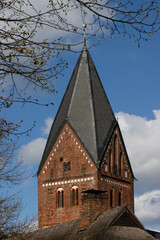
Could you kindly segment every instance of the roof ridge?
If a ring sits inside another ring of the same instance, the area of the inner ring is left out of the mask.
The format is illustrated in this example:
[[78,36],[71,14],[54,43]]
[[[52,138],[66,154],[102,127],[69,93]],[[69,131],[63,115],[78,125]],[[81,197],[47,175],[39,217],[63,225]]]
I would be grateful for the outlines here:
[[[92,103],[93,111],[94,121],[95,131],[96,145],[96,149],[98,150],[98,145],[97,134],[96,121],[96,117],[95,110],[94,101],[93,94],[92,95]],[[91,76],[90,76],[89,81],[90,83],[91,93],[93,93],[93,90],[92,85]],[[89,63],[89,59],[90,55],[88,49],[87,52],[87,59]],[[89,75],[90,75],[91,69],[90,71],[90,66],[88,63]],[[97,152],[97,163],[98,161],[98,151]]]

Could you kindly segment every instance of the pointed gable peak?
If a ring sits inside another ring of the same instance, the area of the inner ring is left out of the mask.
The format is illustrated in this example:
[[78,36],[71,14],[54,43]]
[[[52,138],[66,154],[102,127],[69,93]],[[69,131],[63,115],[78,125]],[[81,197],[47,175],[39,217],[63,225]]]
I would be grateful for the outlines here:
[[79,138],[97,166],[98,167],[106,146],[108,143],[111,134],[117,122],[112,111],[111,107],[102,85],[94,64],[85,43],[80,55],[73,72],[67,88],[58,111],[54,121],[52,125],[48,140],[45,148],[38,172],[39,173],[55,142],[57,137],[65,122],[67,121],[76,133]]
[[[120,226],[137,227],[143,229],[144,229],[144,227],[143,225],[134,214],[129,208],[127,205],[127,204],[124,205],[113,209],[113,210],[112,219],[110,216],[109,222],[110,220],[109,226]],[[112,209],[110,210],[108,211],[112,211]],[[127,218],[127,222],[126,220]]]

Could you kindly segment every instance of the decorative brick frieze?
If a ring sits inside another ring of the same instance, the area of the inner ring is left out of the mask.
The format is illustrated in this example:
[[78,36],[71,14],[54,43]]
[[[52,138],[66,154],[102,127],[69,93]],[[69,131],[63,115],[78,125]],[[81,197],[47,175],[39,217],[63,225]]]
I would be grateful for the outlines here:
[[94,181],[94,177],[84,177],[86,178],[81,178],[73,179],[65,180],[52,182],[44,183],[43,182],[42,187],[55,186],[67,184],[77,183],[81,182],[90,181]]

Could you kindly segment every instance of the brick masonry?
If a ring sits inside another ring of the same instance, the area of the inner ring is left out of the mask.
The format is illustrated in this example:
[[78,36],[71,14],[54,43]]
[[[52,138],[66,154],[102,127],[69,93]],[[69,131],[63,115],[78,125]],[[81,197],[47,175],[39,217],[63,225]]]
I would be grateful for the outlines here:
[[95,190],[89,190],[91,191],[86,191],[82,193],[82,202],[80,214],[80,226],[79,230],[85,230],[87,227],[89,225],[101,214],[106,210],[108,209],[108,196],[107,192]]
[[[123,141],[118,127],[113,133],[103,158],[100,169],[98,169],[91,157],[88,153],[76,134],[67,122],[62,129],[47,159],[38,176],[38,206],[39,228],[40,228],[80,218],[86,216],[87,218],[84,222],[88,223],[94,220],[100,212],[113,207],[127,203],[131,210],[134,211],[133,188],[133,176]],[[106,191],[107,198],[99,200],[94,194],[85,198],[83,192],[90,189]],[[72,188],[78,189],[78,205],[73,205]],[[63,207],[58,207],[58,191],[63,191]],[[112,187],[112,207],[111,204],[111,199],[110,190]],[[95,197],[95,201],[93,201],[93,196]],[[103,201],[105,201],[105,209],[104,206]],[[92,208],[94,211],[90,212]],[[84,214],[85,210],[87,214]]]
[[[67,123],[66,123],[58,137],[56,142],[41,171],[38,177],[38,199],[39,207],[38,205],[39,217],[39,228],[79,218],[80,217],[81,197],[80,193],[85,190],[94,188],[96,189],[98,188],[97,181],[97,169],[94,163],[91,159],[89,155],[84,148],[76,135]],[[58,188],[63,188],[64,192],[64,208],[57,208],[56,197]],[[79,191],[78,202],[79,204],[76,206],[72,206],[71,195],[71,190],[73,186],[77,186]],[[64,164],[70,162],[70,170],[64,171]]]
[[101,165],[101,170],[98,175],[99,177],[98,176],[99,189],[106,191],[108,191],[108,210],[110,207],[110,190],[112,187],[113,191],[113,206],[111,207],[115,207],[119,205],[119,190],[121,193],[121,205],[127,203],[129,208],[134,212],[134,186],[133,184],[134,178],[130,164],[125,147],[119,128],[117,127],[113,133],[110,141],[106,151],[103,158]]

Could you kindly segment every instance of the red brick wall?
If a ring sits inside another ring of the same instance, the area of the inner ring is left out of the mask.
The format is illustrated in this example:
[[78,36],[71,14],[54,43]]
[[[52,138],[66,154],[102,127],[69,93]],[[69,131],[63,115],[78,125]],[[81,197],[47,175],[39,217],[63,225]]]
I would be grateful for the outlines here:
[[[119,206],[119,191],[121,191],[121,205],[127,203],[129,208],[134,212],[134,203],[133,178],[127,154],[125,150],[125,147],[118,128],[116,128],[112,136],[109,144],[101,164],[101,174],[99,174],[99,189],[106,191],[108,191],[108,208],[110,208],[110,189],[113,188],[113,207]],[[125,177],[125,170],[127,175]],[[120,167],[121,165],[121,169],[120,171]],[[115,165],[116,167],[113,166]]]
[[90,190],[92,191],[88,192],[90,191],[83,193],[82,197],[82,201],[80,217],[80,230],[85,230],[87,227],[89,225],[101,214],[106,210],[108,209],[108,200],[107,193],[105,192],[95,191]]
[[[113,202],[112,207],[115,207],[119,205],[119,190],[121,190],[121,205],[127,203],[130,209],[134,212],[133,185],[133,178],[129,162],[118,127],[114,132],[103,159],[100,170],[96,166],[91,158],[86,151],[83,145],[80,141],[77,136],[67,123],[66,123],[59,135],[38,177],[38,206],[39,228],[75,219],[80,218],[80,213],[84,213],[84,209],[87,209],[87,204],[91,201],[89,209],[95,205],[95,201],[97,201],[97,205],[101,212],[110,208],[110,189],[113,188]],[[87,202],[82,202],[86,205],[82,207],[81,192],[90,189],[108,191],[108,200],[105,204],[105,209],[101,201],[97,200],[96,197],[94,202],[92,198],[88,198]],[[64,208],[57,208],[57,201],[56,197],[58,188],[63,188],[64,194]],[[78,206],[72,206],[71,193],[72,186],[77,186],[79,190]],[[64,171],[64,163],[67,163],[70,162],[70,170]],[[112,151],[112,155],[110,159],[110,170],[108,166],[110,149]],[[119,157],[121,153],[121,172],[120,169],[120,164]],[[127,177],[124,173],[125,169],[127,173]],[[105,169],[105,164],[107,164],[107,169]],[[91,216],[92,220],[96,216]],[[114,165],[116,165],[116,172],[114,166]],[[90,221],[89,219],[85,221]]]
[[[65,124],[50,154],[47,159],[38,177],[38,198],[39,204],[38,208],[39,216],[39,228],[79,218],[80,217],[81,195],[81,191],[86,190],[91,188],[98,189],[97,180],[97,169],[94,163],[79,140],[76,135],[73,131],[68,124]],[[64,188],[64,208],[57,208],[56,203],[56,194],[58,188]],[[79,190],[79,206],[72,206],[71,199],[71,189],[73,186],[77,186]],[[64,171],[63,163],[70,162],[71,169],[67,171]]]

